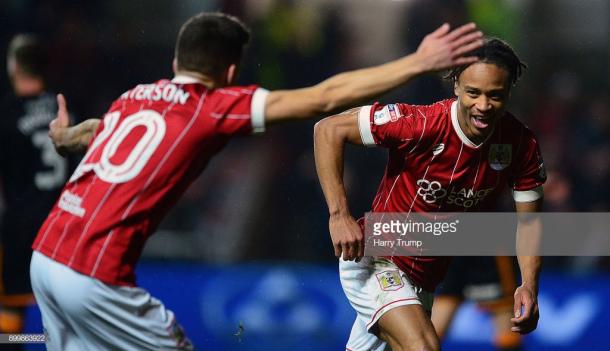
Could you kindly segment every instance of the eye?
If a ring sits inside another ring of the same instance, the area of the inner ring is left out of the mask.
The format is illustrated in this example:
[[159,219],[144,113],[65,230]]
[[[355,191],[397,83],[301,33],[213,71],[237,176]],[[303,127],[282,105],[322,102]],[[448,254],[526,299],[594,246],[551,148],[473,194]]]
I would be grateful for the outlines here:
[[466,91],[466,94],[470,97],[474,98],[478,97],[479,94],[475,91]]
[[491,99],[491,100],[500,102],[504,100],[504,97],[502,95],[498,94],[493,94],[488,97]]

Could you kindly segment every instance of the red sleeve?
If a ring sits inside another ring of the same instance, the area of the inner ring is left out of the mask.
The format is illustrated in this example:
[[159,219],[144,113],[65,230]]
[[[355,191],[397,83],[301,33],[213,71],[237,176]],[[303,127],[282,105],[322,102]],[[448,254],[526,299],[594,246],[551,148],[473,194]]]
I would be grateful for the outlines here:
[[540,186],[546,181],[546,173],[544,164],[540,149],[536,139],[532,132],[525,127],[520,142],[517,148],[515,165],[510,178],[510,184],[514,190],[519,191],[531,190]]
[[426,125],[426,117],[414,106],[406,104],[389,104],[387,105],[375,104],[372,106],[366,106],[361,109],[359,119],[359,126],[364,145],[377,145],[389,148],[413,148],[422,140]]
[[210,119],[210,122],[214,124],[218,133],[228,135],[246,135],[263,132],[265,128],[264,119],[264,108],[267,91],[255,85],[244,87],[231,87],[216,89],[211,92],[207,98],[207,110],[203,111],[205,118]]

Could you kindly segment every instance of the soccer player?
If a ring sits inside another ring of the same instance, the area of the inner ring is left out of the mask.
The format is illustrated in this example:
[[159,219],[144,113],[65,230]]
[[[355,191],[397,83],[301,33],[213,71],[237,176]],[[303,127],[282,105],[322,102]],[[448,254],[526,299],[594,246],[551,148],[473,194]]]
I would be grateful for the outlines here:
[[[542,202],[542,185],[545,180],[544,166],[534,134],[506,110],[511,88],[521,75],[524,65],[510,46],[497,38],[485,39],[484,45],[469,54],[479,58],[478,62],[453,68],[448,77],[453,80],[456,99],[445,100],[426,106],[399,104],[365,106],[319,121],[315,129],[315,154],[317,171],[330,213],[329,228],[336,256],[343,258],[339,264],[341,282],[348,299],[358,314],[346,346],[348,350],[384,350],[388,345],[394,350],[439,350],[439,341],[429,317],[435,288],[442,279],[449,261],[447,257],[364,257],[363,231],[350,213],[342,180],[343,152],[345,143],[388,148],[389,154],[388,164],[372,206],[372,212],[454,212],[487,210],[508,184],[512,191],[517,212],[534,212],[539,210]],[[514,314],[512,331],[526,334],[536,328],[538,317],[537,296],[540,261],[538,256],[519,256],[522,284],[514,292]],[[535,219],[518,224],[521,232],[539,233],[541,223]]]
[[175,76],[172,80],[161,80],[151,84],[141,84],[121,95],[112,105],[101,123],[92,120],[67,129],[65,100],[60,95],[58,117],[52,124],[51,134],[59,150],[70,151],[89,145],[83,160],[67,183],[56,205],[41,228],[33,245],[34,251],[31,264],[32,283],[49,338],[48,349],[67,350],[135,349],[142,350],[190,349],[191,345],[171,312],[135,283],[135,267],[147,238],[152,234],[164,215],[191,183],[205,168],[210,159],[224,147],[231,137],[262,132],[268,125],[292,119],[313,117],[382,93],[405,82],[424,71],[441,69],[478,60],[463,54],[482,45],[482,35],[471,23],[450,32],[446,24],[429,36],[413,54],[381,66],[337,75],[315,86],[301,89],[269,92],[257,86],[231,86],[235,79],[243,48],[249,38],[248,30],[235,18],[222,14],[201,13],[189,19],[182,27],[178,36],[173,65]]
[[517,279],[514,258],[505,256],[494,257],[485,256],[453,257],[445,277],[436,290],[431,319],[441,343],[446,335],[460,305],[466,300],[475,302],[479,308],[491,315],[495,333],[493,343],[497,350],[506,351],[516,351],[521,350],[521,335],[511,331],[510,319],[513,313],[513,304],[512,295],[516,287]]
[[[0,179],[2,183],[3,197],[6,207],[2,215],[0,231],[1,244],[0,325],[0,333],[17,333],[23,330],[25,308],[33,302],[29,273],[29,264],[32,253],[31,246],[37,232],[57,198],[68,176],[68,161],[56,154],[48,134],[48,125],[54,118],[57,108],[55,96],[46,92],[45,71],[46,55],[40,42],[34,35],[18,34],[11,40],[7,52],[7,67],[13,93],[7,94],[0,103],[0,110],[4,112],[0,120]],[[5,347],[20,347],[14,344]]]

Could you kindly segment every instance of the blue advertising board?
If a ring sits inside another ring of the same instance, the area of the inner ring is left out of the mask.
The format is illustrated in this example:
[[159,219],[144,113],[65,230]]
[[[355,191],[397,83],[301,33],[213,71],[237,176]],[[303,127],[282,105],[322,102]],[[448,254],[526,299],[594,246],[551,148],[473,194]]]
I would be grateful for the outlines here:
[[[217,267],[195,264],[145,262],[138,268],[138,283],[173,310],[189,336],[198,348],[208,350],[254,351],[293,350],[343,350],[356,314],[345,298],[341,289],[336,266],[319,266],[296,264],[249,264]],[[525,338],[526,349],[535,350],[606,350],[608,333],[610,329],[610,277],[601,275],[582,277],[573,277],[559,273],[547,273],[542,277],[539,301],[541,317],[537,331]],[[444,350],[492,350],[492,327],[488,316],[472,304],[464,304],[459,310],[454,324],[443,346]],[[42,331],[38,312],[32,307],[28,324],[28,332]],[[38,350],[40,346],[30,345],[27,349]]]

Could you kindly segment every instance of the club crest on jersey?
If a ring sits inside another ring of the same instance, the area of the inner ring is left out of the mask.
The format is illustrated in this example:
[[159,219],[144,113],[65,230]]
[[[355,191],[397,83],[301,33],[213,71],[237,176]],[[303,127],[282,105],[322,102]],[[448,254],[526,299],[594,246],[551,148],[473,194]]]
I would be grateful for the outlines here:
[[394,291],[399,289],[403,287],[404,283],[402,279],[398,270],[390,270],[375,274],[382,290],[387,291]]
[[391,104],[384,106],[381,110],[374,112],[374,123],[377,125],[381,125],[385,124],[389,122],[394,122],[403,116],[402,115],[397,105],[395,104]]
[[488,160],[491,168],[497,171],[502,170],[510,165],[512,158],[512,149],[510,144],[493,144],[490,146]]

